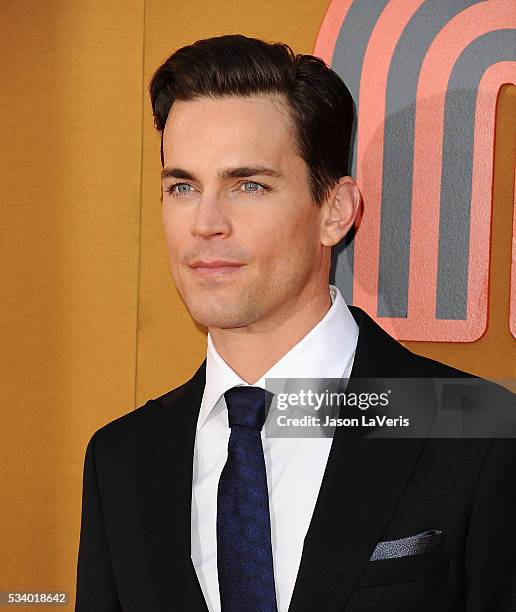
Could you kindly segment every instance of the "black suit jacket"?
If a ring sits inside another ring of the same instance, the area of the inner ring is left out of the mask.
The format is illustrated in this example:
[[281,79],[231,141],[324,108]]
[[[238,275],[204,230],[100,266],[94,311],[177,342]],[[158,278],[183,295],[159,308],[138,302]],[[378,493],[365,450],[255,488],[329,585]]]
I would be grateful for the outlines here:
[[[337,426],[315,509],[304,543],[302,557],[289,612],[426,611],[508,612],[516,610],[516,439],[386,439],[344,435]],[[190,556],[190,528],[192,464],[196,424],[205,382],[205,360],[188,382],[97,430],[87,446],[84,469],[82,515],[77,575],[76,610],[80,612],[152,612],[156,611],[207,612],[206,606]],[[411,377],[418,378],[472,376],[409,351],[384,331],[361,308],[349,306],[360,330],[348,392],[360,377]],[[378,543],[441,531],[439,544],[414,554],[370,560]]]

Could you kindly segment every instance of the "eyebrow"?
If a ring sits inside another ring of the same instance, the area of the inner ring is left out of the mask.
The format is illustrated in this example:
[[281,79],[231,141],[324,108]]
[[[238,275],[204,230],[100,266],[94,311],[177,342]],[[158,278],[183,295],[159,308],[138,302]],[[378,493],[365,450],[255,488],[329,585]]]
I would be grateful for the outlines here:
[[[274,177],[282,177],[281,173],[271,168],[261,165],[256,166],[246,166],[231,168],[226,168],[220,169],[217,173],[219,180],[223,181],[229,178],[243,178],[252,176],[263,175]],[[180,168],[164,168],[161,173],[161,179],[172,178],[183,179],[195,181],[198,180],[191,172]]]

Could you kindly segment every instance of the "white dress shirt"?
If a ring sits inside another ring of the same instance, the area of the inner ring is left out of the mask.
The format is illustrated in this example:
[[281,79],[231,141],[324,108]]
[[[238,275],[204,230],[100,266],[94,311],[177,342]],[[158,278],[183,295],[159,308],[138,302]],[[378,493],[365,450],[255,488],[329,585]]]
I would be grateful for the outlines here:
[[[290,603],[299,567],[304,539],[313,513],[333,438],[296,437],[292,438],[266,437],[263,428],[261,433],[268,481],[272,551],[278,612],[286,612]],[[206,382],[198,419],[195,443],[193,465],[191,528],[191,556],[209,612],[221,612],[218,581],[216,523],[218,481],[226,460],[230,431],[224,393],[236,385],[249,385],[220,357],[208,333],[207,341]],[[252,386],[265,387],[265,378],[348,378],[352,367],[358,335],[358,327],[338,288],[329,284],[332,305],[322,320],[318,323]]]

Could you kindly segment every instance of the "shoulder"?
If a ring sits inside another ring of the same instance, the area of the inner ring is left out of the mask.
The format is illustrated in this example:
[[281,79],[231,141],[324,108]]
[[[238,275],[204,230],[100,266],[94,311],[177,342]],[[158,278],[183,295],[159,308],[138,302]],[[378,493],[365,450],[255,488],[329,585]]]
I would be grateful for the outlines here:
[[516,395],[504,386],[485,378],[483,378],[470,372],[459,369],[439,361],[414,353],[412,353],[417,360],[420,368],[427,377],[435,379],[456,379],[460,378],[467,379],[466,385],[469,382],[474,383],[477,388],[495,395],[505,401],[516,402]]
[[497,457],[499,448],[513,460],[516,455],[516,394],[501,384],[429,358],[413,353],[420,369],[431,382],[438,401],[438,412],[444,432],[448,433],[447,419],[450,414],[456,417],[461,413],[460,427],[461,437],[489,441],[490,450],[489,457]]
[[478,376],[468,371],[462,370],[442,362],[417,354],[413,353],[417,357],[419,365],[426,375],[430,377],[453,378],[468,378],[481,379]]
[[155,398],[148,399],[144,404],[129,412],[107,423],[95,431],[91,436],[88,446],[94,446],[97,452],[107,452],[111,454],[117,450],[127,449],[137,443],[142,433],[152,427],[159,422],[165,408],[172,406],[188,383],[188,381],[181,385]]

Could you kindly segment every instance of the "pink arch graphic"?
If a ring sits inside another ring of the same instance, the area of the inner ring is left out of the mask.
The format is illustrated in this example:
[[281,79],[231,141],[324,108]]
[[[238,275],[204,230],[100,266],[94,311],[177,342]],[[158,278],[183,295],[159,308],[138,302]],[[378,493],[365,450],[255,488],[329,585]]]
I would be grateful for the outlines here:
[[[435,302],[437,271],[439,204],[442,154],[444,106],[449,77],[457,59],[466,46],[487,32],[516,26],[516,15],[513,0],[489,0],[474,5],[459,14],[442,28],[427,52],[418,81],[414,152],[414,170],[409,285],[409,309],[407,318],[381,318],[381,325],[400,340],[410,340],[470,342],[478,339],[486,331],[489,266],[489,249],[492,197],[492,182],[496,99],[503,83],[514,82],[514,63],[502,62],[492,65],[483,75],[477,94],[475,121],[468,302],[468,317],[466,321],[435,320]],[[388,70],[397,42],[408,22],[424,0],[391,0],[383,10],[373,31],[365,53],[360,84],[357,141],[357,181],[364,196],[365,208],[359,231],[355,237],[354,303],[360,305],[374,317],[378,295],[378,257],[380,230],[380,208],[383,162],[383,131]],[[338,35],[352,2],[333,1],[330,5],[320,30],[314,52],[330,64]],[[516,298],[511,303],[511,321],[516,320]],[[516,264],[513,260],[512,285],[516,285]],[[429,164],[438,171],[428,173]]]
[[[380,233],[380,209],[382,181],[385,108],[388,74],[392,57],[399,39],[410,20],[426,0],[391,0],[382,11],[372,32],[364,56],[359,91],[359,112],[357,128],[357,166],[356,179],[364,198],[365,205],[359,231],[355,237],[353,301],[367,311],[374,318],[377,306]],[[338,35],[352,2],[341,2],[334,0],[330,5],[320,30],[314,53],[330,63],[332,59]],[[382,318],[382,326],[387,328],[390,320]]]
[[342,25],[354,0],[332,0],[328,7],[327,11],[320,27],[316,40],[315,48],[313,54],[325,60],[327,64],[331,64],[336,43]]
[[[353,302],[365,309],[374,318],[377,306],[381,211],[384,135],[385,109],[389,67],[397,44],[407,24],[425,0],[393,0],[386,5],[377,22],[369,40],[364,57],[359,92],[359,114],[357,128],[357,168],[356,179],[364,198],[364,211],[359,230],[355,236]],[[381,318],[381,325],[388,330],[391,319]]]
[[[490,238],[496,101],[500,87],[507,82],[514,82],[514,62],[502,62],[492,65],[484,74],[477,93],[475,116],[468,286],[467,317],[466,321],[438,320],[434,318],[437,271],[440,184],[441,178],[444,107],[448,81],[455,62],[463,49],[480,36],[488,32],[516,26],[516,14],[512,0],[494,0],[477,4],[459,14],[444,27],[433,41],[423,63],[418,83],[414,151],[416,152],[413,169],[412,224],[409,281],[409,317],[404,320],[396,319],[396,329],[401,336],[413,339],[455,342],[471,342],[480,338],[486,330],[487,320]],[[427,172],[430,161],[437,172]]]

